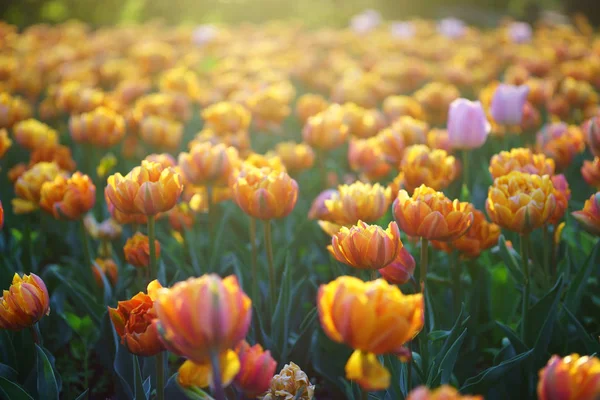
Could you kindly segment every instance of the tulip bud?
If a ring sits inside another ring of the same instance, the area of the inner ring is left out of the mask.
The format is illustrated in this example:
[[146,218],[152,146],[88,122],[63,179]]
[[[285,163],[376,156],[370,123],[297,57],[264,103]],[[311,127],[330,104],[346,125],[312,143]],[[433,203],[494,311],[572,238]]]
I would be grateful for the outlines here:
[[379,269],[379,272],[386,281],[392,284],[401,285],[407,283],[411,278],[414,272],[416,265],[415,260],[407,249],[403,247],[403,248],[399,250],[397,257],[394,261],[383,268]]
[[452,102],[449,110],[447,130],[450,142],[453,148],[462,149],[474,149],[483,146],[491,129],[490,125],[486,118],[485,112],[479,101],[473,102],[461,98]]
[[[149,266],[150,260],[149,237],[139,232],[138,231],[135,235],[128,239],[124,247],[125,258],[128,263],[138,268],[144,268]],[[160,243],[155,239],[156,259],[160,259]]]
[[272,357],[269,350],[264,351],[260,344],[256,344],[252,347],[244,340],[235,348],[240,361],[240,368],[239,372],[235,378],[235,385],[248,397],[253,398],[268,390],[277,365],[277,363]]
[[594,156],[600,157],[600,116],[596,116],[587,121],[584,125],[583,128],[586,138],[587,145]]
[[524,107],[528,97],[529,91],[529,87],[525,85],[517,86],[508,85],[504,84],[500,84],[496,89],[491,102],[491,115],[495,122],[500,124],[513,126],[520,125],[523,119]]
[[585,201],[584,208],[579,211],[572,212],[572,216],[579,222],[586,231],[596,236],[600,236],[600,192],[596,192],[598,193],[593,194],[589,199]]
[[56,131],[47,125],[37,120],[30,118],[30,119],[22,121],[16,124],[13,131],[13,135],[17,143],[29,150],[34,150],[41,147],[57,145],[58,143],[58,135]]
[[111,258],[105,259],[97,258],[94,263],[91,267],[94,278],[97,285],[102,289],[104,288],[104,282],[101,275],[100,271],[104,274],[108,281],[112,286],[116,285],[118,278],[118,269],[116,264]]
[[72,220],[76,220],[80,218],[94,206],[96,199],[96,187],[88,176],[77,172],[68,179],[59,174],[53,181],[46,182],[42,185],[41,192],[40,205],[42,209],[52,214],[57,219],[65,218]]
[[0,329],[19,330],[30,327],[39,321],[44,315],[48,315],[50,311],[49,306],[49,297],[47,289],[42,279],[34,274],[20,276],[15,273],[9,290],[4,290],[0,301]]
[[580,356],[577,354],[572,354],[563,358],[556,355],[552,356],[545,367],[539,371],[539,380],[537,390],[538,400],[591,400],[600,398],[600,360],[596,357]]

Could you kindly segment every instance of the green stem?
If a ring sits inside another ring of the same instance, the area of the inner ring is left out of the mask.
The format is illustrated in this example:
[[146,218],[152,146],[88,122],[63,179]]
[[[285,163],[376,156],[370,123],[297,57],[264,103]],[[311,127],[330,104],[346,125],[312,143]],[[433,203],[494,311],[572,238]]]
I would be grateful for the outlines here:
[[411,341],[407,342],[407,347],[411,353],[411,355],[410,359],[407,364],[407,374],[406,389],[407,393],[406,394],[410,393],[410,392],[412,388],[412,364],[413,360],[412,358]]
[[469,154],[468,150],[462,150],[463,171],[463,187],[467,187],[467,191],[469,188]]
[[369,396],[369,395],[368,391],[361,389],[361,400],[368,400]]
[[41,346],[40,334],[39,327],[37,323],[35,323],[29,328],[30,330],[31,335],[34,342],[36,344]]
[[164,360],[165,352],[160,351],[156,356],[156,400],[164,400],[164,388],[165,384],[164,375],[165,377],[164,370]]
[[455,250],[452,255],[452,259],[451,270],[453,290],[454,311],[457,316],[460,311],[461,305],[461,283],[462,265],[458,260],[458,255]]
[[257,252],[256,239],[256,220],[254,217],[250,217],[250,224],[249,228],[250,232],[251,250],[252,282],[252,297],[254,302],[258,305],[259,297],[258,284],[259,280],[258,273]]
[[378,279],[378,271],[374,269],[372,270],[371,271],[371,280],[374,280]]
[[326,152],[322,150],[320,150],[317,154],[318,164],[320,177],[321,179],[321,185],[322,189],[328,188],[327,181],[326,159]]
[[33,272],[34,258],[33,253],[32,239],[31,228],[31,220],[30,216],[26,215],[24,219],[25,219],[25,231],[23,236],[25,251],[25,272],[29,273]]
[[269,271],[269,279],[270,295],[269,304],[275,304],[276,300],[276,281],[274,263],[273,254],[272,243],[271,220],[264,221],[264,228],[265,244],[266,248]]
[[212,390],[216,400],[226,400],[225,392],[222,384],[218,353],[215,351],[210,351],[210,357],[212,372],[213,381],[212,382]]
[[527,344],[526,337],[528,317],[529,307],[530,288],[529,273],[529,259],[528,257],[529,235],[524,233],[521,237],[521,250],[522,266],[524,278],[524,287],[522,303],[521,337],[522,341]]
[[[545,224],[543,227],[543,268],[544,274],[551,285],[552,277],[552,273],[551,268],[549,262],[549,257],[548,244],[549,238],[548,225]],[[553,238],[550,238],[550,241],[553,242]]]
[[421,240],[420,259],[420,279],[421,293],[425,293],[426,279],[428,264],[428,240],[422,236]]
[[150,274],[151,272],[150,280],[157,279],[157,262],[155,242],[155,217],[156,216],[152,215],[147,217],[147,223],[149,243],[150,259]]
[[82,244],[83,248],[84,262],[83,269],[84,267],[84,275],[87,279],[90,284],[93,285],[93,279],[92,266],[94,265],[94,261],[91,256],[89,245],[89,240],[87,232],[83,218],[80,218],[80,225]]

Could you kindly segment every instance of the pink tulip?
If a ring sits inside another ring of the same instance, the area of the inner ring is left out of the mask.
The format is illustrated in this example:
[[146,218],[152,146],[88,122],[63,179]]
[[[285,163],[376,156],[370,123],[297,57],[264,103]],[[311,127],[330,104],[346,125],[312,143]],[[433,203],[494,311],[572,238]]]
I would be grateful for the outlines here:
[[381,275],[388,283],[400,285],[409,281],[414,272],[416,264],[414,259],[408,250],[403,247],[398,253],[396,258],[392,263],[381,269],[378,271]]
[[490,131],[491,127],[487,119],[481,103],[478,101],[473,102],[463,98],[460,98],[453,101],[450,106],[448,117],[448,125],[447,123],[448,136],[451,146],[456,149],[472,149],[481,147],[485,142]]
[[493,118],[497,123],[507,125],[520,125],[522,121],[524,108],[529,92],[529,87],[525,85],[517,86],[512,85],[500,84],[497,88],[492,99],[491,106],[491,114]]
[[244,340],[237,345],[236,349],[240,362],[240,369],[235,379],[236,386],[249,398],[253,398],[268,390],[277,365],[277,363],[273,358],[268,350],[264,351],[261,345],[257,344],[251,346]]
[[532,30],[531,26],[527,23],[523,22],[515,22],[510,25],[508,29],[508,33],[510,38],[513,43],[527,43],[531,41],[532,35]]

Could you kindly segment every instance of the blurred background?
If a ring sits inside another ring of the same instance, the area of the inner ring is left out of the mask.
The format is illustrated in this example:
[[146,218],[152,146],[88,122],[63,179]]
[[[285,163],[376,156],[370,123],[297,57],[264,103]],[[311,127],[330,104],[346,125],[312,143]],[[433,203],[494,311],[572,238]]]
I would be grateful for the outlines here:
[[552,11],[566,14],[583,13],[597,26],[600,21],[600,0],[396,0],[302,0],[295,1],[283,0],[101,0],[0,0],[0,18],[4,21],[23,27],[40,22],[56,23],[75,18],[96,26],[158,19],[170,24],[262,22],[275,19],[289,19],[298,20],[309,26],[345,26],[351,16],[367,8],[377,9],[388,20],[397,20],[418,17],[436,18],[448,16],[460,17],[471,24],[482,26],[494,25],[501,17],[508,15],[531,22],[543,12]]

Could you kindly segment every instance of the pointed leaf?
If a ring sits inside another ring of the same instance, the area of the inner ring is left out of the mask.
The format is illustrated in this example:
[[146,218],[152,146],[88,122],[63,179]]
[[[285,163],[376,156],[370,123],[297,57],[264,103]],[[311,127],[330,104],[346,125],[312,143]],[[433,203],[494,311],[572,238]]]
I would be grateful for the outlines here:
[[42,348],[35,343],[37,358],[36,366],[37,374],[37,390],[39,394],[44,396],[44,399],[53,400],[59,400],[59,394],[57,381],[51,364]]
[[14,400],[34,400],[25,390],[15,383],[12,382],[3,377],[0,377],[0,394],[4,394],[3,398]]
[[496,325],[502,330],[518,354],[523,353],[528,350],[527,346],[523,343],[516,333],[509,327],[505,325],[498,321],[496,321]]
[[533,349],[525,353],[520,354],[509,360],[507,360],[496,366],[487,369],[474,377],[467,379],[461,388],[461,393],[469,393],[480,394],[484,396],[487,394],[488,390],[501,380],[507,373],[516,368],[529,359],[533,353]]
[[76,400],[84,400],[88,398],[89,389],[86,389],[85,391],[76,398]]
[[139,357],[135,355],[133,357],[134,379],[134,400],[146,400],[146,392],[142,380],[141,369],[139,363]]
[[600,353],[600,343],[594,338],[590,335],[577,318],[567,307],[562,307],[567,316],[569,320],[575,327],[576,334],[584,345],[586,349],[589,354]]
[[577,313],[579,309],[582,297],[585,293],[586,286],[589,278],[594,269],[598,264],[597,260],[600,249],[600,240],[598,242],[584,264],[579,267],[579,269],[573,278],[569,285],[566,298],[566,305],[572,312]]
[[501,235],[499,241],[500,254],[507,268],[517,283],[522,284],[524,283],[524,277],[520,267],[519,262],[509,248],[503,235]]
[[463,332],[452,345],[446,354],[441,363],[439,369],[441,373],[441,384],[446,384],[450,383],[450,379],[452,375],[453,370],[461,348],[467,334],[467,328]]

